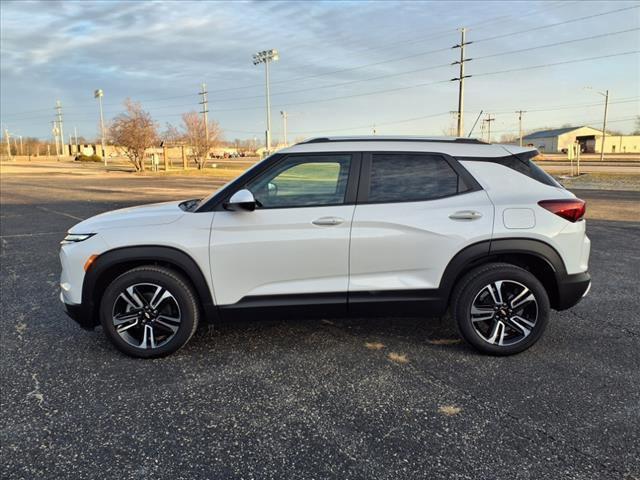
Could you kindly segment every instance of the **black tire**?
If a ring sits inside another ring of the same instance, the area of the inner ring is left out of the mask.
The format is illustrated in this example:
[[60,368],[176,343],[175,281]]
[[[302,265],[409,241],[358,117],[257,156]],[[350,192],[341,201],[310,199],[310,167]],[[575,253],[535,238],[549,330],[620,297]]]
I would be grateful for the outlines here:
[[[550,307],[548,295],[543,285],[533,274],[520,267],[505,263],[493,263],[478,267],[465,275],[457,284],[453,292],[450,306],[452,315],[456,322],[461,336],[470,344],[481,352],[493,355],[510,355],[522,352],[532,346],[542,335],[548,322]],[[530,298],[531,293],[534,298],[525,303],[521,310],[512,309],[512,305],[518,305],[520,299]],[[500,286],[501,293],[498,298],[503,300],[502,307],[497,307],[496,296],[498,295],[496,285]],[[475,322],[472,318],[472,307],[476,301],[474,310]],[[523,295],[518,299],[518,291]],[[536,317],[532,323],[534,310]],[[493,317],[488,318],[491,314],[493,308]],[[523,317],[528,323],[522,322]]]
[[[129,356],[143,358],[155,358],[165,356],[175,352],[185,345],[193,335],[198,325],[200,313],[196,295],[191,285],[183,276],[168,268],[149,265],[134,268],[122,274],[112,281],[105,290],[100,304],[100,321],[107,336],[117,349]],[[129,318],[119,326],[123,331],[118,332],[114,323],[123,318]],[[157,308],[153,309],[152,304],[156,304],[154,293],[165,299],[157,303]],[[127,288],[133,288],[134,296],[127,295]],[[142,348],[143,343],[147,348]],[[139,345],[133,345],[139,341]]]

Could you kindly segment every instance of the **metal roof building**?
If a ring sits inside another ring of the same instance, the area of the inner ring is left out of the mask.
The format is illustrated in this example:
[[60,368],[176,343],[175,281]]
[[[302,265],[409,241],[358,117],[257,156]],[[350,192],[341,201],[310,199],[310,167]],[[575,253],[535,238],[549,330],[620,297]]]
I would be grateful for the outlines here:
[[[523,137],[523,144],[535,147],[542,152],[553,153],[567,152],[568,146],[577,142],[581,144],[581,150],[586,153],[599,153],[602,148],[602,130],[593,128],[588,126],[576,126],[540,131],[529,134]],[[636,135],[612,135],[606,134],[604,149],[605,153],[640,153],[640,136]]]

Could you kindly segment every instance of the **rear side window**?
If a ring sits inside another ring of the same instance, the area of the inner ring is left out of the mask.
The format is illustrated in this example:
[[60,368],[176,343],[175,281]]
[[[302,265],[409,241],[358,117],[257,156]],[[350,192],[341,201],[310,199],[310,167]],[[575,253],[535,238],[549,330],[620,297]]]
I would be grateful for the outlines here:
[[550,186],[559,187],[563,187],[552,176],[548,174],[533,162],[531,159],[538,155],[537,150],[516,155],[514,154],[502,157],[458,157],[458,160],[481,161],[496,163],[516,171],[528,177]]
[[368,202],[379,203],[404,202],[429,200],[457,194],[461,188],[466,189],[464,182],[460,182],[457,174],[444,158],[435,155],[407,154],[373,154],[372,159],[370,183]]

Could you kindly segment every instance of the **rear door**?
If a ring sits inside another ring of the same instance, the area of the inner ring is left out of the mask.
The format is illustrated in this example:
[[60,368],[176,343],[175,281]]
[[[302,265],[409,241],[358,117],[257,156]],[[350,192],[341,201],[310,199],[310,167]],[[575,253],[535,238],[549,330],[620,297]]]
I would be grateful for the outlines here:
[[350,254],[349,303],[355,305],[361,302],[427,298],[438,288],[445,268],[454,255],[470,244],[491,238],[494,208],[487,195],[469,174],[451,157],[441,154],[382,152],[364,154],[357,204],[353,218]]

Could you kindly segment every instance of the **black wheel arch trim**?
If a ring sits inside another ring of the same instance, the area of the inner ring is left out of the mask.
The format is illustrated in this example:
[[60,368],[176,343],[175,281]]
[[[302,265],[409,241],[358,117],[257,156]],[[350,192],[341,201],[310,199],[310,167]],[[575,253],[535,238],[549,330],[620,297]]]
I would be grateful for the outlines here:
[[82,289],[82,315],[77,319],[81,326],[90,328],[99,324],[98,306],[95,300],[96,288],[102,276],[110,270],[119,266],[129,264],[133,267],[147,264],[160,263],[176,267],[184,273],[195,289],[205,318],[213,320],[217,318],[217,309],[213,300],[209,285],[201,269],[192,257],[183,251],[173,247],[148,245],[135,246],[118,248],[100,254],[85,274]]
[[[508,254],[533,255],[546,263],[554,274],[556,285],[550,286],[559,299],[554,307],[561,309],[572,303],[573,299],[562,298],[564,290],[563,285],[569,281],[573,276],[567,275],[566,268],[561,256],[554,247],[540,240],[521,238],[498,238],[500,239],[486,240],[470,245],[466,247],[455,255],[444,270],[440,284],[439,289],[444,297],[449,300],[456,283],[463,274],[470,269],[490,261],[491,257]],[[578,299],[572,304],[577,303]]]

